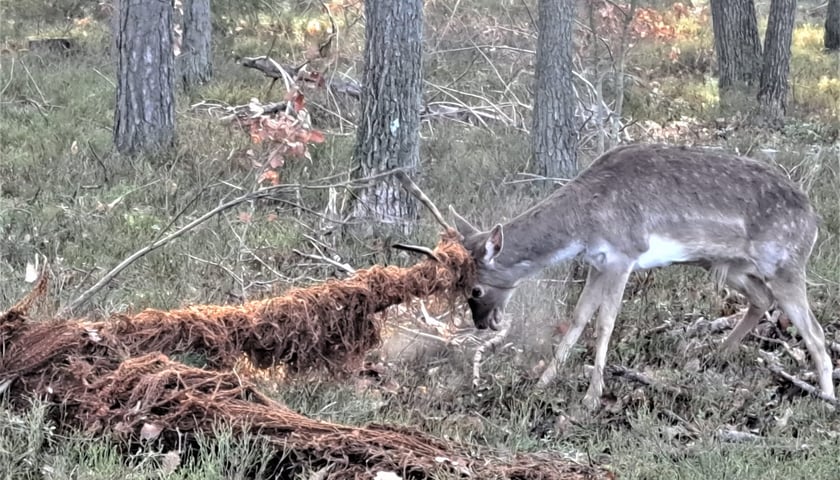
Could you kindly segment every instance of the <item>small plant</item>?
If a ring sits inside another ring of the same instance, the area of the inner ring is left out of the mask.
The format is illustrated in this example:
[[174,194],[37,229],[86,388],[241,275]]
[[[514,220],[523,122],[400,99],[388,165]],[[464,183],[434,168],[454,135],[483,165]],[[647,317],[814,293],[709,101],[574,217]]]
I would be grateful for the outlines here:
[[612,41],[620,40],[629,16],[633,15],[627,27],[630,41],[634,42],[643,39],[653,39],[663,41],[669,41],[676,38],[677,32],[675,24],[680,15],[688,15],[688,8],[679,3],[674,5],[672,13],[663,13],[656,9],[640,7],[634,7],[628,4],[619,4],[607,1],[598,1],[596,8],[599,26],[598,33]]
[[285,110],[251,116],[239,120],[249,134],[252,143],[265,146],[265,160],[255,161],[255,166],[265,169],[260,176],[260,182],[266,182],[276,186],[279,182],[279,175],[278,170],[284,166],[287,159],[294,158],[304,158],[311,161],[309,149],[310,144],[321,143],[325,141],[325,136],[321,131],[311,128],[304,96],[296,86],[286,96],[287,104]]

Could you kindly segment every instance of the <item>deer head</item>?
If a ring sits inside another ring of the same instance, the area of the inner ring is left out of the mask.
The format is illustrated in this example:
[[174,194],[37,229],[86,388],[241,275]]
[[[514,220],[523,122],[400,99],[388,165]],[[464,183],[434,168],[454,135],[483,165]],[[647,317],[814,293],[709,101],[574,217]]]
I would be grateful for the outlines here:
[[479,230],[462,217],[450,205],[450,211],[455,220],[455,227],[462,237],[462,244],[471,255],[475,263],[477,271],[477,280],[468,293],[468,302],[475,326],[479,329],[490,328],[497,331],[502,323],[505,306],[516,286],[516,280],[507,268],[499,268],[495,261],[504,248],[504,237],[502,225],[497,224],[490,231],[484,232]]

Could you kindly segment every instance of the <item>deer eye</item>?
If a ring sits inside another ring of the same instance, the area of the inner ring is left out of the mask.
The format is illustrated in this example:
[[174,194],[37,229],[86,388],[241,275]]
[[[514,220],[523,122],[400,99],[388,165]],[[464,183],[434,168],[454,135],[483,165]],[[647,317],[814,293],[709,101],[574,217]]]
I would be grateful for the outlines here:
[[479,287],[474,287],[471,292],[472,299],[473,298],[481,298],[485,293],[483,288]]

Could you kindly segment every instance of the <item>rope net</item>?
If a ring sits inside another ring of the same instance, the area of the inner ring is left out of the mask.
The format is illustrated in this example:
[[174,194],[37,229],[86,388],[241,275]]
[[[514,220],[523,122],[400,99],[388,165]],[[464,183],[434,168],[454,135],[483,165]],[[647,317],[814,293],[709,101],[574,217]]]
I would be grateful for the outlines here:
[[[353,277],[289,291],[280,296],[238,305],[198,305],[167,311],[148,309],[133,315],[120,314],[102,321],[49,319],[36,321],[27,316],[32,304],[47,293],[46,275],[28,295],[0,317],[0,384],[5,385],[13,404],[25,409],[27,397],[45,398],[60,406],[59,425],[134,443],[153,430],[162,441],[176,443],[180,434],[211,433],[219,421],[230,423],[241,432],[255,433],[278,445],[278,473],[332,463],[331,479],[369,478],[374,471],[393,471],[407,478],[423,478],[442,471],[479,478],[558,479],[608,478],[611,473],[548,455],[521,455],[510,458],[475,458],[467,449],[409,428],[382,426],[354,427],[314,420],[297,413],[261,394],[251,382],[230,370],[244,355],[258,369],[280,364],[290,376],[318,370],[334,374],[357,370],[367,353],[381,342],[382,312],[391,305],[431,296],[457,296],[474,277],[473,262],[452,231],[446,232],[434,251],[439,260],[425,259],[409,268],[375,266],[358,272]],[[172,360],[170,356],[199,354],[206,365],[197,369]]]

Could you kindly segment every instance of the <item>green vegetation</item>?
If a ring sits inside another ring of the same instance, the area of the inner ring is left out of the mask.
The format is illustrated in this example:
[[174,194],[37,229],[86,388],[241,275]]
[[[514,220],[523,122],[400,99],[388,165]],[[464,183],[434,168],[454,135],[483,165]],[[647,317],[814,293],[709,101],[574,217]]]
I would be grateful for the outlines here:
[[[486,386],[471,389],[471,353],[454,347],[429,352],[407,365],[390,364],[385,375],[393,388],[337,382],[263,383],[266,392],[307,416],[351,424],[388,423],[414,426],[480,450],[490,447],[512,452],[552,450],[613,467],[624,479],[786,478],[835,479],[840,451],[840,414],[775,382],[756,360],[756,347],[779,348],[751,337],[735,358],[698,364],[715,356],[712,339],[644,334],[668,321],[677,324],[722,316],[727,300],[696,270],[675,268],[633,277],[607,362],[631,368],[685,392],[679,396],[613,377],[604,388],[613,398],[597,416],[582,415],[578,405],[588,382],[583,365],[592,361],[583,340],[558,385],[542,392],[535,388],[538,361],[549,356],[552,325],[568,314],[583,277],[575,268],[558,267],[533,280],[515,296],[509,311],[518,320],[508,344],[489,354],[481,369]],[[50,294],[37,315],[48,318],[132,252],[257,184],[259,172],[251,161],[263,151],[238,127],[191,106],[203,100],[228,106],[281,99],[280,81],[267,99],[268,81],[258,72],[242,68],[236,59],[266,53],[287,64],[299,63],[307,46],[307,24],[324,17],[316,2],[228,2],[215,7],[215,81],[177,99],[177,148],[151,157],[125,158],[111,152],[114,85],[107,20],[96,12],[96,2],[82,2],[70,13],[56,11],[51,1],[29,0],[0,6],[0,283],[0,311],[11,305],[31,288],[23,279],[28,265],[49,263],[53,278]],[[777,163],[807,190],[824,220],[810,266],[814,312],[835,342],[840,334],[840,58],[822,52],[819,19],[803,18],[794,33],[789,121],[783,131],[755,130],[718,104],[710,26],[694,17],[675,19],[677,36],[670,44],[642,40],[628,52],[625,113],[633,140],[715,145]],[[535,35],[523,2],[427,2],[426,70],[428,99],[495,105],[519,122],[472,127],[441,120],[423,124],[421,187],[441,206],[451,204],[483,226],[521,211],[541,195],[524,175],[530,161],[527,117],[532,70]],[[315,237],[345,262],[361,268],[375,263],[408,264],[411,260],[388,251],[381,243],[327,233],[334,225],[323,218],[330,192],[303,189],[294,199],[243,205],[209,221],[127,268],[79,314],[97,316],[149,307],[170,308],[193,303],[227,303],[262,297],[333,276],[332,266],[305,263],[292,249],[310,251]],[[0,408],[0,478],[241,478],[244,474],[260,476],[270,451],[258,438],[236,438],[222,425],[215,439],[199,438],[194,454],[175,461],[152,443],[132,452],[112,441],[54,429],[48,404],[36,402],[24,409]],[[312,148],[312,159],[289,161],[280,171],[280,182],[306,184],[322,178],[346,179],[352,166],[353,132],[335,120],[336,105],[323,91],[305,91],[328,141]],[[336,71],[359,79],[364,26],[348,12],[337,46]],[[80,50],[68,55],[25,50],[27,36],[65,35],[79,40]],[[425,214],[423,225],[409,242],[432,244],[440,228]],[[740,443],[721,440],[720,431],[752,432],[764,438]],[[341,115],[352,119],[354,104],[345,103]],[[513,47],[476,50],[469,46],[492,44]],[[796,362],[783,355],[786,368],[797,372]],[[597,154],[587,143],[583,162]],[[338,189],[338,205],[350,197]]]

